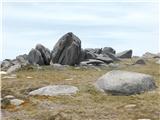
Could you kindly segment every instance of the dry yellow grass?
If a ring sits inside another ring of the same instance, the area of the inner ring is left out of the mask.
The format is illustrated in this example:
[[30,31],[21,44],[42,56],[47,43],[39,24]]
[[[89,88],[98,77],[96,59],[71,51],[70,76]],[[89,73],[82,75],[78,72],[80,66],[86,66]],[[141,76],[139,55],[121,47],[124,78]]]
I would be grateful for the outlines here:
[[[2,97],[10,94],[15,96],[18,98],[25,100],[25,104],[17,108],[9,107],[1,111],[4,115],[3,119],[6,120],[136,120],[144,118],[154,120],[160,120],[160,93],[159,88],[151,92],[147,92],[142,94],[129,96],[113,96],[108,94],[104,94],[98,91],[94,88],[93,84],[100,76],[113,69],[114,68],[107,68],[99,70],[93,69],[75,69],[71,67],[66,70],[57,70],[50,67],[42,67],[42,70],[30,69],[31,70],[26,69],[16,72],[17,78],[15,79],[2,79]],[[34,97],[28,96],[28,92],[37,88],[48,85],[53,85],[55,84],[66,84],[73,85],[78,87],[80,91],[78,94],[70,96],[60,96],[52,97],[42,96],[44,97],[36,96]],[[149,74],[153,76],[155,80],[158,87],[160,87],[160,66],[156,64],[154,60],[147,61],[147,65],[142,66],[132,65],[133,60],[125,60],[121,63],[125,66],[118,69],[130,71],[134,71]],[[126,107],[124,106],[132,104],[137,106],[131,107]],[[27,76],[31,76],[32,78],[28,80]]]

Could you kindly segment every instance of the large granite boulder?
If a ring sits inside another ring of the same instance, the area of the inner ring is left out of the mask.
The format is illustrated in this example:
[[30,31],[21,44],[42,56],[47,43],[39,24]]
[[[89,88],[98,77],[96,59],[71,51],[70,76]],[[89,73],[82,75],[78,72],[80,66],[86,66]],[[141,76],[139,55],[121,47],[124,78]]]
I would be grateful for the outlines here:
[[116,54],[116,57],[121,58],[131,58],[132,56],[132,50],[127,50]]
[[105,54],[110,53],[115,54],[116,52],[113,48],[109,47],[104,47],[102,51],[102,54]]
[[41,54],[45,65],[49,65],[50,63],[50,50],[49,49],[44,47],[43,45],[39,44],[37,44],[35,49],[37,49]]
[[49,86],[43,87],[36,90],[30,92],[29,95],[33,95],[46,96],[50,96],[65,95],[69,95],[76,94],[78,92],[78,88],[74,86],[66,85],[51,85]]
[[44,62],[41,54],[37,49],[33,49],[29,52],[28,56],[28,60],[30,64],[36,65],[36,64],[40,65],[44,65]]
[[73,34],[73,33],[70,32],[66,34],[60,38],[54,47],[54,48],[51,54],[51,59],[52,63],[58,63],[64,65],[73,65],[78,64],[80,63],[81,49],[81,41],[78,37]]
[[152,90],[156,88],[156,86],[152,76],[145,74],[133,72],[122,71],[118,70],[114,70],[107,73],[98,79],[98,80],[95,84],[98,89],[104,92],[110,93],[114,95],[128,95],[140,93],[146,91]]

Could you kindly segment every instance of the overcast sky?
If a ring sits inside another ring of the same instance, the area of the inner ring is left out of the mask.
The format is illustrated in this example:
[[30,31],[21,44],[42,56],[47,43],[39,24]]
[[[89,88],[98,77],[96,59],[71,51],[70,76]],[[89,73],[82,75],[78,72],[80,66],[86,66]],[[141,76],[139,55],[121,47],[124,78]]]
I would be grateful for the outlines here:
[[58,3],[52,2],[30,2],[26,3],[14,2],[10,2],[3,4],[3,28],[4,32],[3,47],[3,55],[0,60],[8,58],[12,59],[21,54],[27,53],[38,43],[42,44],[51,50],[59,38],[63,35],[68,32],[72,32],[76,35],[81,39],[83,48],[100,48],[108,46],[112,47],[118,52],[128,49],[133,49],[134,55],[141,55],[147,51],[157,53],[158,51],[158,4],[155,2],[100,2],[93,3],[87,2],[68,3],[62,2]]

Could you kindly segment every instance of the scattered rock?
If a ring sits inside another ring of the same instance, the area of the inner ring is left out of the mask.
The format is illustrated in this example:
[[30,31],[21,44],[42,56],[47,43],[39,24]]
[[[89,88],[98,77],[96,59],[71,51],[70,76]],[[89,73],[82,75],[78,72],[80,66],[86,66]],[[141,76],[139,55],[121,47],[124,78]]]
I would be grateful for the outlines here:
[[6,59],[2,61],[1,66],[1,70],[2,70],[6,71],[11,65],[12,67],[12,63],[10,59]]
[[135,64],[145,65],[146,64],[144,59],[140,59],[136,60],[137,61],[133,64]]
[[158,53],[159,54],[155,54],[148,52],[147,52],[141,56],[144,58],[160,58],[160,54]]
[[78,88],[73,86],[67,85],[52,85],[44,87],[43,87],[36,90],[30,92],[29,95],[39,95],[42,96],[40,95],[50,96],[65,95],[69,95],[76,94],[78,90]]
[[105,62],[107,64],[114,62],[113,61],[110,57],[106,56],[99,56],[95,59]]
[[53,52],[52,50],[51,57],[52,63],[58,63],[64,65],[73,65],[78,64],[80,63],[81,51],[81,41],[78,37],[73,34],[73,33],[70,32],[68,33],[63,36],[59,40],[54,47]]
[[38,45],[37,43],[36,48],[41,54],[45,65],[49,65],[50,63],[50,50],[49,49],[44,47],[43,45],[39,44]]
[[115,54],[116,52],[113,48],[109,47],[104,47],[102,51],[102,54],[107,54],[108,53]]
[[44,62],[41,54],[37,49],[33,49],[29,52],[28,56],[28,60],[30,64],[36,65],[36,64],[40,65],[44,65]]
[[8,73],[4,71],[0,71],[1,76],[3,74],[4,75]]
[[10,74],[12,75],[4,76],[3,79],[15,79],[16,78],[16,74]]
[[19,99],[11,99],[10,102],[11,106],[12,105],[18,106],[24,103],[24,101]]
[[3,98],[7,99],[14,99],[15,97],[11,95],[8,95]]
[[25,66],[29,64],[28,59],[28,55],[24,54],[25,55],[20,55],[16,57],[16,61],[23,66]]
[[132,72],[122,71],[118,70],[114,70],[105,74],[105,75],[98,79],[98,80],[95,85],[100,90],[104,92],[106,92],[110,93],[114,95],[130,95],[140,93],[146,91],[152,90],[156,88],[156,86],[155,84],[152,76],[140,73]]
[[132,56],[132,50],[127,50],[116,54],[116,57],[121,58],[131,58]]
[[126,105],[125,108],[132,108],[136,107],[136,104],[128,104],[130,105]]
[[100,48],[93,48],[95,49],[91,48],[85,48],[87,49],[83,49],[87,52],[96,53],[97,54],[101,54],[102,53],[102,49]]
[[32,79],[34,77],[27,76],[26,78],[28,79]]
[[102,61],[93,59],[90,59],[86,61],[83,61],[79,64],[83,66],[91,64],[94,65],[98,66],[102,64],[106,64]]
[[21,68],[21,65],[19,64],[17,64],[12,66],[7,70],[7,74],[9,74],[13,72],[15,72]]

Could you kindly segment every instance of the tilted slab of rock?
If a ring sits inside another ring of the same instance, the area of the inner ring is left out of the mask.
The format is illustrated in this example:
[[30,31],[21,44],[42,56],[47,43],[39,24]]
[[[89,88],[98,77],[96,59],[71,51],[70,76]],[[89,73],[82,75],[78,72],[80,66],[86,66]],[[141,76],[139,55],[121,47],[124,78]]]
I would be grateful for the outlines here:
[[40,65],[44,65],[44,62],[41,54],[37,49],[33,49],[29,52],[28,57],[28,59],[29,63],[35,65],[36,64]]
[[78,37],[73,34],[73,33],[70,32],[66,34],[60,38],[54,47],[53,52],[52,50],[51,57],[52,63],[58,63],[64,65],[73,65],[78,64],[80,63],[81,49],[81,41]]
[[118,70],[114,70],[107,73],[103,76],[99,78],[95,84],[96,87],[100,90],[104,92],[113,94],[114,95],[128,95],[140,93],[146,91],[152,90],[156,88],[156,86],[155,84],[152,76],[140,73],[132,72],[122,71]]
[[116,54],[116,57],[121,58],[131,58],[132,56],[132,50],[127,50]]
[[98,65],[105,64],[103,61],[92,59],[90,59],[86,61],[83,61],[79,64],[83,66],[90,64],[94,65]]
[[38,95],[43,96],[41,95],[50,96],[65,95],[69,95],[76,94],[78,92],[78,88],[74,86],[66,85],[52,85],[44,87],[43,87],[36,90],[30,92],[29,95]]
[[102,54],[105,54],[110,53],[115,54],[116,52],[113,48],[109,47],[104,47],[102,51]]
[[37,44],[36,47],[36,48],[41,54],[45,65],[49,65],[50,63],[50,50],[42,45],[41,44]]

